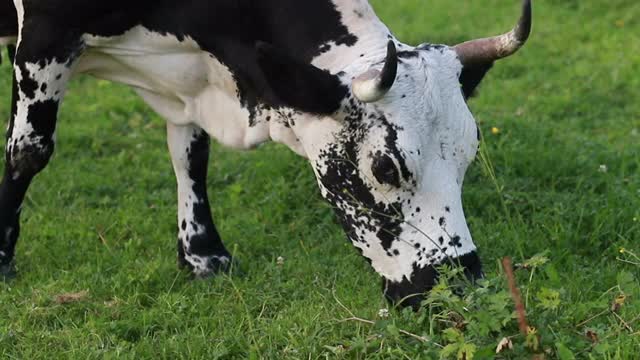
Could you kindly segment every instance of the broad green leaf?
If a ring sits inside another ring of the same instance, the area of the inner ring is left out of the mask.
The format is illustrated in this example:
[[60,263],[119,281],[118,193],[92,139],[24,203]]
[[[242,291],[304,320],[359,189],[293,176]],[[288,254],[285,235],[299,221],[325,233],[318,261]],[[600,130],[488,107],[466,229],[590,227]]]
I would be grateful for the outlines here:
[[555,310],[559,307],[560,303],[560,292],[547,288],[543,288],[537,293],[536,297],[539,302],[538,306],[546,310]]
[[559,360],[575,360],[575,357],[572,351],[567,348],[563,343],[556,343],[557,355]]

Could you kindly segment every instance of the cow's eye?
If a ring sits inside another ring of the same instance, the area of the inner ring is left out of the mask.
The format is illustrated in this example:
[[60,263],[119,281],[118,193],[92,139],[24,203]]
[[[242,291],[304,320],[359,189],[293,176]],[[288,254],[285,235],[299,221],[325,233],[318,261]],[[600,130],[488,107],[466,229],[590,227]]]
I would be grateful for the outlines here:
[[400,175],[397,167],[392,158],[387,155],[375,155],[372,166],[372,172],[378,182],[382,184],[386,184],[391,185],[396,187],[400,187]]

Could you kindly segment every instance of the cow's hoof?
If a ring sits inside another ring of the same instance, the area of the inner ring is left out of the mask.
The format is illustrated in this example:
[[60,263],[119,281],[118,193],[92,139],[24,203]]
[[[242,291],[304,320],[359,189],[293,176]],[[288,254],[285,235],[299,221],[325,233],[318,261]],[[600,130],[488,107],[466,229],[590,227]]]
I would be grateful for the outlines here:
[[203,259],[207,266],[202,267],[194,268],[193,272],[196,278],[202,279],[206,279],[220,274],[229,274],[233,267],[233,258],[226,256],[213,256],[205,258],[206,260]]
[[190,271],[194,279],[208,279],[223,274],[229,274],[237,275],[242,273],[239,270],[238,263],[236,259],[229,256],[211,256],[207,257],[192,257],[193,264],[186,260],[184,261],[179,261],[179,266]]
[[15,267],[12,261],[9,263],[0,265],[0,281],[8,281],[16,278],[17,274]]

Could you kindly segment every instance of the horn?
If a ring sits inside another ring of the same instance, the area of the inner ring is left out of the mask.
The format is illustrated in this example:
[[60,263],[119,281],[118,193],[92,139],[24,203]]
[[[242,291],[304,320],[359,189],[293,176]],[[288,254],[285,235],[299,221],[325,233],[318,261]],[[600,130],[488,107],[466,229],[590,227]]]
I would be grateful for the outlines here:
[[496,60],[512,55],[522,47],[529,37],[531,31],[532,21],[532,11],[531,0],[523,0],[522,14],[518,23],[513,30],[505,34],[494,37],[473,40],[456,45],[454,48],[458,55],[460,60],[464,66],[469,66],[490,63]]
[[397,51],[393,41],[389,41],[387,47],[387,52],[385,64],[382,70],[370,69],[353,80],[352,86],[352,90],[354,94],[360,101],[368,103],[380,100],[392,87],[396,79],[398,63]]

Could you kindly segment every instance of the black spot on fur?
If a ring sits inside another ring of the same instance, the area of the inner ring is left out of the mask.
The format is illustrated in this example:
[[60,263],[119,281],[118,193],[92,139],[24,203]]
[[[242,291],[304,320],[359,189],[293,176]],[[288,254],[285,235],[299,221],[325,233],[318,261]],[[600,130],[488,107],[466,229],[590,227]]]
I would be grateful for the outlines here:
[[418,50],[430,51],[434,50],[438,51],[442,51],[448,47],[446,45],[436,44],[425,43],[423,44],[422,44],[415,48]]
[[393,233],[386,229],[380,229],[377,234],[377,236],[380,240],[382,246],[384,250],[388,250],[392,245],[392,244],[395,239],[395,237]]
[[329,115],[337,111],[340,107],[342,101],[346,96],[349,90],[346,86],[342,84],[338,77],[311,65],[297,60],[277,50],[271,45],[264,43],[259,43],[257,48],[258,52],[258,61],[266,78],[277,97],[285,105],[309,113]]
[[462,247],[461,238],[461,237],[457,235],[453,237],[452,237],[448,244],[451,246],[458,247],[458,248]]
[[319,47],[319,51],[322,53],[325,53],[331,50],[331,46],[328,44],[324,44]]
[[53,100],[46,100],[41,102],[37,102],[29,106],[28,113],[27,122],[30,123],[33,128],[32,136],[43,137],[42,141],[48,143],[52,141],[51,137],[52,137],[55,130],[58,107],[58,102]]
[[419,57],[420,53],[417,51],[401,51],[396,55],[401,59],[410,59]]
[[22,78],[19,83],[19,87],[22,93],[29,99],[35,99],[35,93],[39,86],[37,82],[31,78],[31,74],[30,73],[25,66],[20,66],[22,74]]

